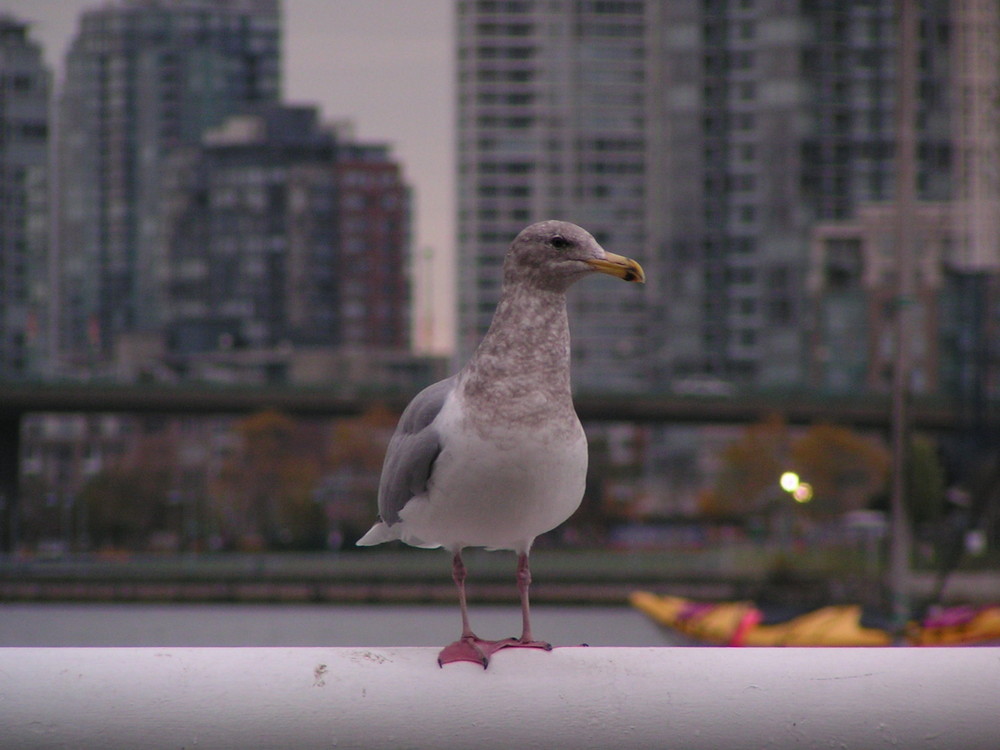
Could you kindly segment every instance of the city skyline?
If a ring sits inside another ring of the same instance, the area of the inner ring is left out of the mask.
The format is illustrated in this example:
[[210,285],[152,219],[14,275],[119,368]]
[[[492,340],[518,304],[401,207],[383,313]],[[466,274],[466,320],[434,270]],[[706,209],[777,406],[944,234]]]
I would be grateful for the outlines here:
[[[352,121],[357,137],[369,142],[388,142],[415,190],[413,260],[425,259],[428,248],[434,251],[433,272],[415,263],[414,274],[419,286],[415,293],[415,318],[425,319],[429,310],[433,322],[430,349],[437,352],[449,351],[453,339],[452,262],[454,255],[454,220],[452,36],[452,0],[435,0],[418,4],[394,4],[392,14],[386,14],[381,5],[361,5],[344,0],[282,0],[282,100],[290,104],[317,105],[325,121]],[[105,4],[102,0],[4,0],[0,9],[30,23],[29,36],[40,44],[58,87],[64,74],[65,52],[77,30],[80,13]],[[425,322],[416,333],[427,339],[429,327]]]
[[[883,386],[887,371],[871,353],[845,371],[822,375],[829,345],[809,333],[824,305],[806,298],[804,280],[820,290],[826,249],[812,250],[817,222],[849,222],[863,206],[892,199],[894,171],[893,19],[891,3],[831,5],[793,12],[767,3],[742,3],[729,9],[657,2],[614,4],[457,3],[453,8],[465,15],[461,48],[449,43],[452,3],[440,0],[438,18],[421,17],[434,33],[407,24],[400,7],[388,19],[347,2],[282,1],[282,103],[317,105],[325,121],[353,121],[357,138],[390,145],[415,189],[414,275],[444,308],[437,318],[452,317],[450,273],[428,274],[427,247],[436,248],[438,265],[449,272],[459,252],[461,351],[466,355],[489,323],[498,281],[497,267],[510,238],[527,223],[553,215],[579,221],[615,250],[645,245],[640,255],[653,262],[646,311],[629,301],[611,326],[588,324],[610,311],[577,295],[573,309],[578,359],[588,359],[598,382],[613,380],[611,366],[589,351],[629,361],[633,380],[663,383],[708,375],[743,383],[796,384],[815,376],[836,387]],[[956,156],[995,153],[994,110],[970,103],[988,101],[997,74],[984,75],[984,61],[995,55],[996,5],[972,15],[937,9],[923,43],[918,174],[920,200],[961,201],[969,219],[993,215],[993,167],[953,174],[957,164],[991,162]],[[409,87],[418,109],[393,98],[399,82],[391,70],[420,71],[408,62],[441,58],[439,79],[421,81],[441,99],[452,92],[446,80],[454,53],[462,88],[460,149],[454,138],[437,139],[436,187],[461,179],[461,198],[449,195],[441,226],[460,221],[461,233],[435,244],[426,241],[426,188],[400,140],[378,132],[393,127],[410,143],[451,126],[451,102],[434,107],[429,130],[418,124],[428,97]],[[64,44],[76,32],[79,9],[105,6],[100,0],[0,5],[4,11],[21,6],[58,79],[64,74]],[[881,322],[853,313],[850,339],[881,330]],[[975,268],[995,265],[995,246],[977,243]],[[977,95],[960,107],[943,92],[954,84]],[[414,330],[426,333],[426,302],[417,291]],[[870,286],[853,288],[855,313],[870,295],[871,273],[859,276]],[[625,57],[612,49],[611,36],[634,40]],[[573,12],[591,26],[561,26],[561,14]],[[629,352],[628,339],[643,342],[646,364]],[[663,24],[676,32],[661,39],[652,32]],[[539,24],[512,22],[533,13]],[[302,96],[300,86],[327,94]],[[462,178],[450,167],[458,154]],[[929,337],[937,314],[927,314]],[[563,73],[579,68],[568,84]],[[677,287],[666,295],[666,278]]]
[[[647,266],[649,284],[626,288],[593,282],[567,298],[575,345],[568,352],[578,395],[707,396],[744,405],[761,392],[795,402],[806,392],[840,398],[893,394],[893,508],[899,512],[908,436],[907,395],[953,397],[963,444],[987,449],[1000,382],[1000,234],[992,229],[1000,212],[1000,3],[925,3],[919,34],[891,0],[787,4],[780,0],[434,0],[450,17],[409,17],[415,4],[356,5],[344,0],[111,0],[5,4],[4,107],[3,273],[13,349],[36,338],[32,312],[19,305],[33,281],[56,336],[54,378],[150,382],[314,385],[364,393],[414,388],[440,378],[447,358],[412,356],[407,331],[424,336],[418,356],[448,348],[427,346],[431,301],[454,333],[455,364],[471,355],[494,320],[509,239],[534,221],[556,216],[581,224],[609,251],[627,253]],[[599,469],[629,467],[634,483],[606,479],[597,501],[665,518],[718,511],[720,431],[677,422],[622,422],[588,426]],[[6,467],[14,467],[23,444],[34,509],[49,508],[48,496],[79,497],[95,475],[134,460],[137,437],[197,439],[181,422],[83,417],[25,423],[19,410],[8,424]],[[213,468],[174,461],[181,472],[168,477],[151,507],[176,508],[177,492],[211,498]],[[19,511],[17,476],[0,476],[0,493],[14,498],[0,524],[11,529]],[[58,85],[51,118],[42,117],[50,71]],[[225,447],[208,426],[201,460]],[[45,183],[46,138],[52,143],[51,191]],[[429,241],[427,216],[440,219],[440,240]],[[442,188],[449,192],[438,213],[425,209]],[[32,25],[30,59],[24,53],[25,24]],[[738,494],[765,503],[765,491]],[[51,66],[41,71],[38,46]]]

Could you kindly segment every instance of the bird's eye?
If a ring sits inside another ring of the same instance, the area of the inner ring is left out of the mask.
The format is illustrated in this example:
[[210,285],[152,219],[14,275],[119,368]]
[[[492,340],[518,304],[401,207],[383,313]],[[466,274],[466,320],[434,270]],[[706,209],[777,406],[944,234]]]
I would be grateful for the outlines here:
[[571,246],[571,241],[559,235],[555,235],[550,241],[550,244],[555,248],[559,249],[563,249],[567,248]]

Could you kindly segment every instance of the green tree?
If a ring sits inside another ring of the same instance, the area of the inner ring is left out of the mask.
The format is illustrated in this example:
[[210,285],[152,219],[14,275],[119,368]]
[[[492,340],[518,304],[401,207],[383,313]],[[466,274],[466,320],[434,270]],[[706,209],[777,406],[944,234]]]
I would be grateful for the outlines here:
[[911,441],[908,456],[906,492],[907,507],[912,523],[916,525],[935,522],[941,519],[944,509],[946,481],[945,472],[936,445],[932,439],[922,435],[914,435]]
[[[908,452],[907,451],[904,503],[910,525],[914,527],[939,521],[945,509],[945,491],[946,483],[945,470],[933,440],[924,435],[912,435]],[[872,500],[870,507],[877,510],[888,512],[890,508],[889,492],[891,488],[887,485],[884,491]]]

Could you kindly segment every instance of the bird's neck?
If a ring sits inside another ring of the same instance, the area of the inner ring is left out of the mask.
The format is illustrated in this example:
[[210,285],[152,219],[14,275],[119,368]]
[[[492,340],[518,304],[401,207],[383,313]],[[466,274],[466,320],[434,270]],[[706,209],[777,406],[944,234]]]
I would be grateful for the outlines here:
[[490,327],[467,368],[466,387],[489,389],[505,400],[534,394],[540,384],[544,384],[545,395],[550,398],[570,397],[569,363],[570,359],[568,324],[565,293],[561,291],[523,288],[504,289]]

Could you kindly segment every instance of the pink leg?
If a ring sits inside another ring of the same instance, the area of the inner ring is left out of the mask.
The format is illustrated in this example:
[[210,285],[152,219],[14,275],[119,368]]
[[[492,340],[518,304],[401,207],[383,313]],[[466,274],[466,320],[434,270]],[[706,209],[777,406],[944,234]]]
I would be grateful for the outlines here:
[[546,650],[552,650],[552,645],[546,642],[533,640],[530,622],[529,590],[531,582],[531,576],[527,553],[521,553],[518,558],[517,580],[522,612],[522,635],[518,641],[512,643],[507,647],[521,647],[540,648]]
[[460,552],[456,552],[453,558],[453,581],[455,582],[458,592],[462,624],[462,637],[473,636],[469,620],[465,587],[465,581],[467,572]]
[[453,579],[457,587],[462,621],[462,633],[459,640],[450,644],[441,650],[438,659],[439,666],[449,663],[465,661],[481,664],[484,669],[488,666],[491,655],[508,644],[513,639],[507,639],[500,641],[490,641],[482,639],[475,635],[471,629],[468,615],[465,588],[466,569],[462,560],[460,551],[456,551],[453,558]]

